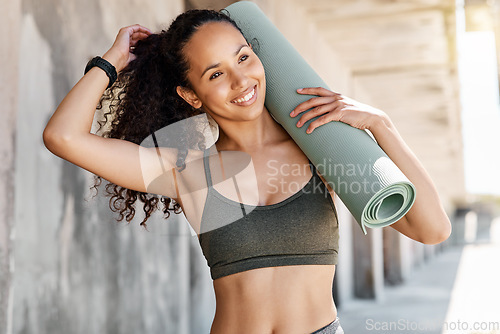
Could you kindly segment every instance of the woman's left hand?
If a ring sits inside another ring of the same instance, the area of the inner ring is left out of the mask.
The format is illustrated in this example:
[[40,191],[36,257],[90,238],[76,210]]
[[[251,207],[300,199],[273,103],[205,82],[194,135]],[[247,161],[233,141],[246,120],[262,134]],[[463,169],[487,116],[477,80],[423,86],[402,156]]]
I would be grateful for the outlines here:
[[383,118],[388,118],[387,114],[376,108],[364,104],[342,95],[321,87],[310,87],[296,90],[299,94],[310,95],[316,95],[316,96],[300,104],[291,112],[290,116],[294,117],[307,110],[311,109],[310,111],[303,114],[296,125],[300,127],[308,121],[316,116],[323,115],[310,123],[306,132],[311,133],[315,128],[332,121],[340,121],[362,130],[368,129],[369,130]]

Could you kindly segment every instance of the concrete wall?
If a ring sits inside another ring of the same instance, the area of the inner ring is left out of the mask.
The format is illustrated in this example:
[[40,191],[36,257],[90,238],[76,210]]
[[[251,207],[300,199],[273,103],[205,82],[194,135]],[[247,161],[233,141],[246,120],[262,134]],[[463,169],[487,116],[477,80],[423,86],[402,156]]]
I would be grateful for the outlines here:
[[[1,279],[0,332],[19,333],[207,333],[213,317],[214,299],[209,273],[195,237],[191,235],[183,216],[173,215],[166,223],[158,213],[148,221],[149,233],[138,226],[143,217],[141,206],[137,208],[137,218],[129,225],[117,224],[101,188],[97,197],[91,198],[96,193],[90,190],[93,180],[91,174],[54,156],[43,146],[42,131],[57,105],[83,74],[84,67],[89,58],[103,54],[111,45],[120,27],[138,22],[156,31],[168,26],[172,18],[185,9],[182,1],[106,1],[102,0],[80,1],[53,0],[16,2],[8,0],[12,21],[2,21],[5,27],[19,25],[13,34],[1,34],[12,39],[1,44],[12,46],[8,61],[2,61],[2,101],[8,101],[7,111],[2,110],[1,134],[2,168],[0,202],[2,209],[0,256]],[[9,288],[12,289],[10,321],[5,321]],[[15,220],[15,242],[8,244],[9,228]],[[12,282],[8,282],[9,254],[13,258],[10,263],[15,269]],[[4,249],[13,243],[14,247],[10,253]],[[15,109],[19,120],[15,127]]]
[[19,56],[19,35],[21,4],[20,0],[0,1],[0,11],[3,17],[0,26],[3,32],[0,37],[2,48],[0,55],[0,99],[1,103],[0,116],[0,237],[0,333],[6,333],[11,325],[12,309],[12,283],[14,267],[13,253],[14,237],[14,197],[15,187],[14,180],[16,152],[14,148],[15,144],[17,110],[19,101],[18,96],[19,86],[18,82]]

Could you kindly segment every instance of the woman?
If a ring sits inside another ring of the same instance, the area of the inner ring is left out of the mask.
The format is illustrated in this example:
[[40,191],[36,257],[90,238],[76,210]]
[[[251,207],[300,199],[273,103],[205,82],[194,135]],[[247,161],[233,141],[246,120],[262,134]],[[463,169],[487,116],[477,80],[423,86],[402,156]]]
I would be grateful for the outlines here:
[[[129,221],[135,216],[133,205],[137,198],[144,202],[145,222],[159,204],[155,193],[164,196],[164,212],[182,210],[190,224],[200,235],[200,243],[211,269],[217,304],[211,333],[342,333],[331,292],[336,262],[338,225],[332,199],[334,192],[283,128],[274,120],[265,107],[265,74],[261,63],[235,23],[228,17],[215,11],[193,10],[179,15],[167,31],[156,34],[139,25],[121,28],[113,45],[102,57],[112,65],[120,75],[118,82],[103,96],[110,80],[102,68],[92,67],[67,95],[48,122],[43,135],[45,145],[53,153],[111,182],[115,200],[112,207]],[[369,129],[383,149],[416,187],[418,195],[413,207],[402,219],[390,226],[409,237],[425,244],[435,244],[447,239],[451,231],[451,225],[441,205],[434,185],[421,164],[399,135],[388,116],[380,110],[346,103],[343,96],[325,89],[306,87],[296,93],[318,96],[298,105],[289,117],[300,116],[297,126],[318,115],[324,115],[309,125],[311,129],[331,121],[341,121],[361,129]],[[190,149],[185,152],[169,147],[145,148],[138,145],[150,134],[173,123],[204,112],[219,125],[219,136],[214,147],[200,150]],[[96,105],[100,108],[105,100],[110,102],[110,110],[106,115],[114,118],[109,132],[103,138],[90,133]],[[252,167],[240,170],[243,178],[227,177],[224,173],[237,151],[250,157]],[[319,176],[327,197],[284,186],[278,192],[272,179],[286,185],[298,183],[304,191]],[[225,223],[215,227],[206,222],[226,219],[230,208],[235,209],[240,204],[244,217],[231,218]],[[290,173],[291,165],[304,167],[301,173]],[[244,182],[253,171],[256,183]],[[247,207],[255,208],[254,212],[244,212]],[[276,177],[276,167],[282,172]],[[219,152],[218,157],[208,152]],[[322,230],[333,234],[325,236]]]

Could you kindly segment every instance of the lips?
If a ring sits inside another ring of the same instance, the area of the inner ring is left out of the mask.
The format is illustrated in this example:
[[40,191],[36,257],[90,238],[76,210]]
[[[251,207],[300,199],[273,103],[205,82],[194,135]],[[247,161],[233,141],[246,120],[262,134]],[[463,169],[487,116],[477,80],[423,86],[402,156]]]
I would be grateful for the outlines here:
[[256,94],[256,85],[254,86],[249,88],[239,96],[235,99],[230,102],[232,103],[240,105],[244,105],[251,104],[253,101]]

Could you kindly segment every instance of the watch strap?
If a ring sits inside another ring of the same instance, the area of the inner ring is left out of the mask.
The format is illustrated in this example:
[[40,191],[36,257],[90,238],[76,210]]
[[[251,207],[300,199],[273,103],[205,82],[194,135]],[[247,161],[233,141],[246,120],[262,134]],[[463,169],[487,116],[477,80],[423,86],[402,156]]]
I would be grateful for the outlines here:
[[112,85],[117,79],[117,74],[116,69],[111,63],[104,59],[99,56],[97,56],[93,58],[87,63],[84,73],[85,75],[90,69],[94,67],[98,67],[102,69],[107,75],[109,79],[109,83],[107,87],[109,89]]

